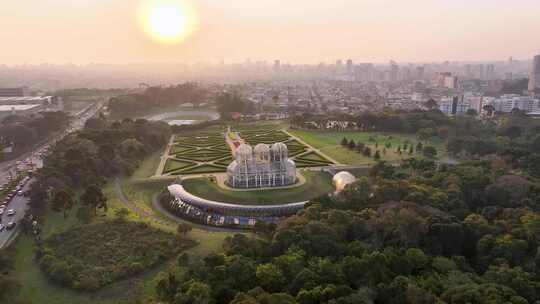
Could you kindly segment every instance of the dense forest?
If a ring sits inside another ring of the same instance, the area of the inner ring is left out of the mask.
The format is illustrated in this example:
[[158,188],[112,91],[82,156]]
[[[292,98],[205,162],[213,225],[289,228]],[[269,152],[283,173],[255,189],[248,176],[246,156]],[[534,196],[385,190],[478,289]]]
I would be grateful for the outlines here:
[[11,115],[3,118],[0,122],[0,146],[4,145],[5,146],[13,144],[14,151],[12,156],[15,156],[31,147],[38,142],[42,141],[52,134],[59,131],[64,130],[69,123],[69,115],[63,112],[43,112],[30,116],[25,116]]
[[226,240],[225,254],[202,257],[182,255],[178,258],[178,267],[162,277],[156,290],[161,300],[170,303],[434,303],[534,303],[540,296],[540,185],[533,180],[506,172],[492,162],[484,161],[469,162],[454,166],[438,165],[431,161],[410,159],[398,167],[380,163],[371,170],[369,177],[364,177],[337,196],[318,198],[306,209],[280,223],[274,231],[267,231],[255,239],[240,234]]
[[183,104],[190,103],[196,106],[207,101],[208,90],[195,83],[185,83],[180,85],[165,87],[150,87],[141,93],[135,93],[122,95],[114,97],[109,100],[109,109],[113,117],[121,118],[139,116],[147,114],[157,109],[170,108],[174,106],[178,106]]
[[108,178],[121,175],[128,175],[134,171],[143,159],[151,153],[162,148],[168,140],[171,134],[170,127],[164,122],[151,122],[144,120],[134,120],[127,119],[120,121],[110,122],[100,118],[94,118],[87,121],[85,128],[81,131],[71,134],[55,145],[53,149],[44,162],[44,167],[37,172],[35,181],[32,185],[30,191],[30,204],[34,214],[39,215],[43,213],[47,204],[52,203],[55,193],[51,193],[50,188],[54,189],[58,192],[65,189],[68,193],[80,189],[88,189],[94,185],[101,186]]

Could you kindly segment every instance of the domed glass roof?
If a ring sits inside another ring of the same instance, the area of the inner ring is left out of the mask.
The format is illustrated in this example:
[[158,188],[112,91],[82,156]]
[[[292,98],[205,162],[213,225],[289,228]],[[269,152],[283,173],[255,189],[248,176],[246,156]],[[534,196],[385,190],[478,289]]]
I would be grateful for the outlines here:
[[334,175],[333,179],[333,183],[336,188],[336,192],[342,191],[347,185],[355,182],[356,180],[355,176],[348,172],[344,171],[343,171]]
[[281,143],[277,143],[273,144],[271,148],[274,153],[286,153],[288,152],[288,148],[287,148],[286,144],[279,142]]
[[263,153],[268,153],[270,151],[270,147],[267,145],[263,143],[260,143],[255,146],[254,150],[256,154]]
[[238,155],[247,156],[252,154],[252,150],[251,146],[250,146],[246,144],[241,144],[236,150],[236,154]]

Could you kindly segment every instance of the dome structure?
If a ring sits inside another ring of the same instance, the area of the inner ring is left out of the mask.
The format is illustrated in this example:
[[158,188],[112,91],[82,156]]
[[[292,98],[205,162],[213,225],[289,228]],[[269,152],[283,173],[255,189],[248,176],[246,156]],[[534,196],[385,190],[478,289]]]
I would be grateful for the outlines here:
[[236,149],[235,154],[237,160],[241,161],[250,160],[253,152],[251,146],[250,146],[246,144],[242,144]]
[[333,183],[336,189],[336,192],[340,192],[345,189],[346,186],[355,182],[356,181],[356,177],[350,173],[346,171],[342,171],[334,175],[333,179]]
[[290,185],[296,183],[296,167],[295,162],[288,158],[288,150],[286,145],[282,143],[273,144],[271,148],[266,144],[260,143],[253,149],[248,144],[243,144],[238,147],[235,152],[235,160],[227,167],[227,179],[226,184],[234,188],[253,188],[278,187]]
[[261,144],[256,145],[254,149],[255,156],[257,161],[262,162],[269,162],[270,160],[270,147],[267,145],[263,143],[259,143]]
[[288,156],[288,149],[286,145],[286,144],[280,142],[278,143],[274,143],[271,148],[271,150],[273,155],[273,159],[278,161],[286,159]]

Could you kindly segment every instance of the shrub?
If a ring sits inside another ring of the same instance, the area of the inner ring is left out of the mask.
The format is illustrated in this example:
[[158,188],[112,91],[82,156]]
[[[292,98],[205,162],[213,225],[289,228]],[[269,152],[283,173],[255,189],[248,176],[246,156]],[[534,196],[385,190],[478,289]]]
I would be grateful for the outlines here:
[[37,255],[40,267],[48,277],[65,286],[76,289],[92,291],[131,275],[138,274],[171,257],[177,256],[180,251],[194,245],[194,242],[154,228],[144,223],[131,222],[123,220],[115,220],[101,223],[82,226],[52,236],[45,240]]

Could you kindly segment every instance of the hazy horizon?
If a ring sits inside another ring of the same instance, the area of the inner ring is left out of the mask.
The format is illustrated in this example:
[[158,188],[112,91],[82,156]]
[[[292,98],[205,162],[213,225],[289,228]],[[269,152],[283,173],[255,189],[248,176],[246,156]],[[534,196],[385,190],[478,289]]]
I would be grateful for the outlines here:
[[351,58],[356,62],[387,62],[391,59],[402,62],[481,61],[500,61],[512,56],[518,59],[529,59],[540,52],[540,47],[534,38],[540,36],[537,18],[540,8],[535,0],[496,1],[479,0],[472,2],[463,0],[443,1],[414,0],[403,3],[387,0],[356,0],[316,1],[300,0],[285,4],[278,0],[236,1],[203,0],[197,1],[184,0],[192,9],[197,20],[195,29],[187,39],[175,44],[163,43],[150,38],[140,26],[140,5],[147,1],[111,0],[106,3],[84,0],[21,0],[3,4],[0,25],[4,30],[0,34],[3,44],[1,64],[73,63],[77,64],[100,63],[112,64],[174,62],[188,63],[225,61],[226,63],[264,60],[270,62],[275,59],[298,64],[313,64]]

